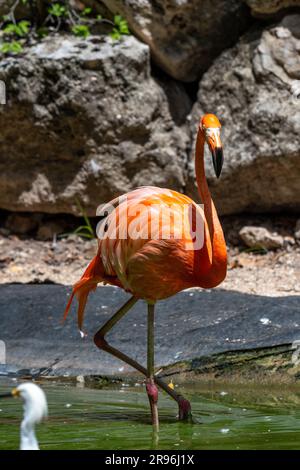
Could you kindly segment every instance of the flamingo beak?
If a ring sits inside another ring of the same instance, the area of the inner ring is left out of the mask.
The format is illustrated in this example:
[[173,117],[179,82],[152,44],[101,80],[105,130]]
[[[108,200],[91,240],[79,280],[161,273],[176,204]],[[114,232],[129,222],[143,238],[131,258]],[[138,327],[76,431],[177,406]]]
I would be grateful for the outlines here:
[[206,139],[212,155],[213,164],[215,172],[217,179],[220,175],[222,170],[224,158],[223,153],[223,149],[220,137],[220,128],[207,128],[206,131]]

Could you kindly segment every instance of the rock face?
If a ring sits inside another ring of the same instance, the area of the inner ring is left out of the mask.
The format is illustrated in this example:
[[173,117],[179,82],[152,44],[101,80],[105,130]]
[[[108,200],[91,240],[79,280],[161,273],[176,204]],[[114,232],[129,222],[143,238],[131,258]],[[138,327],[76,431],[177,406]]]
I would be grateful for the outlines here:
[[[300,199],[299,183],[300,177],[300,99],[292,91],[300,81],[300,15],[292,15],[284,18],[280,24],[262,32],[254,32],[243,37],[236,47],[223,53],[205,75],[200,83],[197,103],[192,112],[191,128],[194,136],[198,117],[204,112],[212,112],[218,115],[223,125],[224,169],[220,179],[216,180],[213,175],[211,161],[207,166],[207,173],[214,198],[221,213],[226,214],[245,211],[257,212],[299,209]],[[195,194],[195,186],[193,172],[193,154],[191,154],[188,192]]]
[[241,229],[239,233],[240,237],[247,247],[252,248],[274,249],[280,248],[284,245],[284,240],[282,236],[281,236],[276,233],[272,233],[264,227],[250,226],[246,226]]
[[249,12],[243,0],[127,0],[104,0],[102,1],[112,12],[122,14],[127,20],[131,29],[136,35],[150,46],[153,57],[157,64],[173,77],[179,80],[188,81],[196,80],[210,65],[215,57],[226,48],[234,44],[241,32],[245,31],[249,21]]
[[260,16],[263,15],[268,15],[273,14],[283,9],[300,6],[300,0],[245,0],[251,9],[252,14]]
[[151,77],[149,61],[149,47],[131,36],[117,43],[106,37],[91,37],[87,40],[71,37],[58,36],[49,38],[25,51],[24,56],[17,58],[11,57],[3,59],[0,66],[0,78],[6,82],[7,92],[7,105],[0,108],[1,139],[0,144],[0,207],[5,209],[60,213],[77,213],[76,197],[80,199],[89,214],[94,216],[96,208],[100,203],[140,185],[149,184],[172,187],[179,190],[183,188],[187,154],[187,133],[181,129],[192,104],[182,87],[174,82],[169,82],[167,90],[164,83],[160,84]]

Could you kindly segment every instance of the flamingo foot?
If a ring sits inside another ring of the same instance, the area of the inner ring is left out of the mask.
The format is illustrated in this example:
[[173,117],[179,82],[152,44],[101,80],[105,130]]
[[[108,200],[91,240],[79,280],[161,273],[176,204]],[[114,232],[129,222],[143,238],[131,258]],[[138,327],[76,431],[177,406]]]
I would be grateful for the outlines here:
[[146,389],[149,400],[151,410],[152,422],[153,427],[155,431],[158,431],[159,427],[158,410],[157,406],[158,398],[158,389],[153,379],[154,378],[147,378],[146,383]]
[[178,400],[179,411],[178,418],[181,422],[182,421],[192,422],[192,417],[191,406],[189,401],[183,397],[180,397],[179,402]]

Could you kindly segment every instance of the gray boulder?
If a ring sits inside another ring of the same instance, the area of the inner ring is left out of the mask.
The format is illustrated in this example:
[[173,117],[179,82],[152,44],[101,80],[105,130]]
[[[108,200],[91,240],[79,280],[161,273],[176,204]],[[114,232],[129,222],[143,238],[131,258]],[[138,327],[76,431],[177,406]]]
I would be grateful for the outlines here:
[[[237,213],[244,211],[257,212],[285,210],[299,210],[300,200],[299,182],[300,178],[300,99],[296,91],[300,82],[300,15],[292,15],[284,18],[281,23],[262,31],[254,32],[243,37],[235,47],[223,53],[203,77],[199,87],[198,100],[193,109],[191,123],[191,132],[195,135],[199,116],[204,112],[212,112],[218,115],[223,126],[224,161],[224,170],[220,179],[215,179],[211,162],[207,165],[207,173],[213,195],[221,214]],[[188,192],[195,195],[196,191],[193,166],[193,153],[191,151],[189,181],[187,187]]]
[[102,202],[141,185],[169,186],[181,190],[184,186],[187,155],[187,133],[183,129],[186,116],[191,111],[191,103],[182,86],[171,81],[166,85],[153,79],[150,73],[149,47],[131,36],[120,42],[116,42],[107,37],[91,37],[85,40],[74,37],[56,35],[27,49],[22,57],[2,59],[0,67],[0,79],[6,81],[8,105],[0,107],[0,207],[9,210],[61,213],[77,213],[76,197],[80,199],[88,214],[95,215],[96,207]]
[[259,248],[270,249],[270,250],[279,248],[283,247],[284,243],[284,238],[276,233],[272,233],[264,227],[254,226],[245,226],[240,230],[239,235],[240,237],[247,247],[252,248]]
[[243,0],[131,0],[101,0],[113,13],[119,13],[126,18],[132,31],[142,40],[150,46],[153,58],[159,66],[176,79],[189,82],[197,79],[211,64],[214,58],[224,49],[233,45],[239,36],[248,27],[250,14]]

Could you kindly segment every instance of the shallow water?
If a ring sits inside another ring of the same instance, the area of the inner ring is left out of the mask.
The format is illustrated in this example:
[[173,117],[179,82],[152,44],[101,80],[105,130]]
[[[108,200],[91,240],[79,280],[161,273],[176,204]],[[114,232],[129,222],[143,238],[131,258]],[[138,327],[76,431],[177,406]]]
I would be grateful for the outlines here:
[[[227,387],[221,386],[210,388],[191,385],[180,388],[191,401],[193,410],[194,424],[179,423],[176,419],[177,405],[162,392],[159,397],[160,431],[157,437],[153,435],[149,419],[149,404],[143,386],[116,386],[98,390],[68,383],[43,382],[42,385],[47,395],[49,407],[49,419],[38,426],[37,433],[42,449],[200,449],[300,449],[300,387],[288,391],[284,385],[280,388]],[[22,415],[22,407],[19,399],[8,399],[0,401],[0,449],[17,449],[19,440],[19,425]],[[16,386],[16,382],[0,379],[0,393],[7,391]]]

